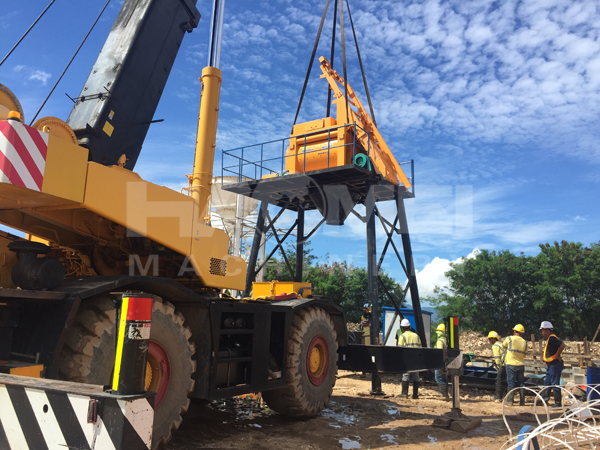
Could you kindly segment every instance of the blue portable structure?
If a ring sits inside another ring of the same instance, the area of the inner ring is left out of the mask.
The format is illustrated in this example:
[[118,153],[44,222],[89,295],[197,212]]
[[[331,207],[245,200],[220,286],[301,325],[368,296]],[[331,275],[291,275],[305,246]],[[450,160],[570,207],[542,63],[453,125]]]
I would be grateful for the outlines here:
[[[395,309],[392,307],[383,307],[383,338],[382,342],[385,342],[385,336],[388,331],[389,325],[392,321],[394,317]],[[422,310],[422,314],[425,334],[427,341],[427,347],[430,347],[431,343],[430,339],[432,317],[433,313],[428,311]],[[393,323],[392,327],[390,331],[391,335],[386,344],[386,346],[395,346],[396,342],[395,337],[400,325],[401,318],[397,316]],[[400,311],[405,318],[409,320],[413,329],[416,329],[416,323],[413,309],[409,308],[400,308]]]

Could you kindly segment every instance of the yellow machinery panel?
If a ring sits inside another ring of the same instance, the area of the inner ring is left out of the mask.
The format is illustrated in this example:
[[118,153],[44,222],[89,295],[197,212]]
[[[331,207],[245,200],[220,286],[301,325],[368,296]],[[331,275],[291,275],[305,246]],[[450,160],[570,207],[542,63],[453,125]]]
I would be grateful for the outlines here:
[[229,241],[226,232],[206,226],[193,198],[143,180],[139,175],[126,169],[114,166],[108,167],[89,161],[85,197],[83,206],[92,211],[155,241],[189,258],[182,269],[182,275],[193,268],[206,286],[241,290],[245,287],[246,265],[243,259],[228,255]]
[[84,194],[88,154],[88,150],[77,145],[70,141],[45,132],[28,127],[17,121],[12,121],[10,127],[8,121],[2,121],[1,124],[6,138],[5,149],[9,163],[2,167],[3,177],[0,177],[0,209],[30,208],[82,202]]
[[[333,102],[336,106],[336,120],[330,117],[301,124],[295,125],[290,140],[290,145],[286,152],[285,169],[290,174],[305,172],[351,164],[356,154],[367,154],[373,165],[373,169],[385,179],[395,185],[403,185],[407,190],[412,186],[364,107],[349,84],[345,82],[331,67],[327,59],[320,57],[322,77],[326,78],[335,97]],[[348,91],[347,99],[341,87]]]
[[42,189],[41,192],[74,201],[79,203],[83,202],[86,178],[86,172],[88,157],[88,150],[58,137],[53,135],[49,135],[48,145]]
[[[17,210],[25,208],[30,208],[63,205],[70,203],[74,203],[61,198],[56,197],[19,186],[0,182],[0,210]],[[28,230],[22,230],[26,232]]]
[[[196,275],[205,287],[241,290],[245,288],[246,264],[242,258],[228,255],[229,241],[226,232],[205,225],[206,198],[210,188],[214,147],[204,143],[198,153],[205,158],[196,165],[191,197],[146,181],[137,174],[118,166],[109,167],[88,161],[88,150],[76,145],[74,136],[68,125],[59,119],[50,117],[36,122],[38,128],[25,126],[20,120],[17,113],[11,113],[9,120],[0,120],[1,133],[8,138],[3,143],[3,152],[8,155],[0,170],[0,217],[3,223],[73,251],[93,245],[98,248],[115,247],[126,231],[112,225],[117,224],[186,257],[178,277],[189,279]],[[10,287],[10,269],[14,262],[15,255],[7,250],[8,238],[0,235],[0,287]],[[206,72],[206,83],[215,79],[213,90],[218,91],[220,84],[220,71],[212,68]],[[208,127],[216,134],[216,117]],[[210,107],[205,116],[210,117],[215,107]],[[127,247],[120,246],[117,251],[128,252]],[[14,108],[17,103],[11,102],[9,108]]]
[[109,167],[92,162],[88,162],[86,190],[83,206],[87,209],[120,224],[169,248],[183,255],[189,255],[194,209],[194,203],[192,199],[165,187],[156,185],[145,181],[137,174],[126,169],[113,166]]
[[200,212],[195,204],[195,217],[191,247],[191,253],[190,260],[205,285],[228,289],[241,290],[245,289],[247,265],[243,258],[229,255],[229,238],[224,231],[205,225],[201,219]]
[[9,373],[12,375],[16,375],[29,377],[36,378],[42,378],[44,370],[44,365],[24,365],[19,367],[11,367]]
[[253,282],[253,298],[256,298],[266,296],[275,296],[294,292],[300,295],[300,291],[304,288],[302,292],[302,297],[305,298],[311,295],[312,291],[312,287],[311,283],[293,282],[286,282],[272,281],[270,282]]

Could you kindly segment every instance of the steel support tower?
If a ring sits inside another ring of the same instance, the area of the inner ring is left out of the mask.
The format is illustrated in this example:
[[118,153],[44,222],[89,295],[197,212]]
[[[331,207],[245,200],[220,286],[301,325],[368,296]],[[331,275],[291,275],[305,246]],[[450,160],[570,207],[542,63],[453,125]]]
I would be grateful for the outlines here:
[[[379,298],[379,287],[395,308],[396,314],[402,319],[400,307],[409,291],[415,316],[417,334],[426,346],[426,340],[404,203],[404,199],[414,197],[414,188],[408,190],[403,186],[394,185],[366,168],[351,164],[342,166],[264,179],[251,180],[222,187],[233,192],[251,197],[260,201],[259,213],[249,260],[245,295],[249,296],[256,276],[278,250],[294,281],[302,282],[304,244],[324,224],[341,226],[349,215],[353,214],[365,224],[368,280],[368,302],[372,305],[371,330],[371,344],[379,344],[380,317]],[[401,266],[407,279],[402,298],[395,298],[384,285],[381,276],[381,266],[390,247]],[[262,234],[271,232],[276,242],[275,247],[270,251],[262,264],[257,264]],[[296,212],[296,219],[290,228],[280,237],[275,225],[285,211]],[[296,232],[296,260],[294,268],[285,254],[283,243]],[[323,219],[306,234],[305,225],[305,212],[318,209]],[[378,255],[376,245],[376,225],[378,221],[387,236],[382,250]],[[395,215],[386,219],[378,207],[379,203],[392,201],[395,205]],[[381,381],[378,373],[373,373],[372,394],[381,393]],[[355,209],[356,204],[365,205],[365,216],[360,215]],[[396,244],[394,237],[400,236],[402,247]],[[413,165],[411,160],[411,173]]]

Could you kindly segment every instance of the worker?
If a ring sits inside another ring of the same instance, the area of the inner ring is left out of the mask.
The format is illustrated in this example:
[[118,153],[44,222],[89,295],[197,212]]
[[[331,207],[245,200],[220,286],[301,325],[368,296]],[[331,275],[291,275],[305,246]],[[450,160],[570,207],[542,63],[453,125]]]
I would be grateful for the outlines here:
[[[544,386],[559,386],[561,376],[564,366],[561,355],[566,345],[554,334],[552,322],[546,321],[542,321],[540,328],[541,332],[546,341],[543,353],[543,360],[547,363],[546,373],[544,381]],[[562,397],[560,388],[556,387],[554,389],[551,387],[542,391],[541,394],[545,401],[548,402],[552,391],[554,392],[554,401],[556,407],[562,407]]]
[[[422,347],[421,341],[418,335],[411,330],[411,326],[409,320],[405,318],[401,320],[401,328],[402,334],[398,336],[397,345],[403,347]],[[402,375],[402,392],[400,397],[408,397],[409,384],[412,380],[413,387],[412,398],[417,400],[418,396],[419,376],[418,372],[407,372]]]
[[[446,373],[441,369],[435,369],[435,380],[438,385],[441,395],[444,400],[449,400],[448,389],[449,388]],[[444,323],[441,323],[437,326],[436,331],[437,338],[436,345],[436,349],[446,349],[447,347],[446,328]]]
[[[509,392],[515,388],[524,386],[524,362],[527,351],[527,343],[521,336],[526,332],[522,324],[517,324],[513,329],[513,336],[508,336],[503,343],[503,347],[507,350],[505,358],[505,363],[508,387]],[[515,392],[511,392],[508,401],[508,405],[515,405],[514,400]],[[520,405],[524,405],[524,391],[519,389]]]
[[506,380],[506,375],[505,358],[507,350],[504,347],[500,341],[500,335],[495,331],[490,331],[488,335],[488,341],[492,346],[492,350],[494,362],[494,366],[496,367],[497,373],[495,385],[495,402],[502,402],[507,385]]
[[[400,337],[402,334],[402,323],[408,323],[410,327],[410,322],[406,319],[403,318],[401,324],[401,325],[398,329],[395,336],[396,340],[396,346],[399,346],[399,341]],[[406,322],[403,321],[406,320]]]
[[371,309],[368,303],[365,303],[363,307],[363,311],[361,319],[360,328],[361,332],[362,344],[366,345],[370,345],[370,329]]
[[[368,303],[365,303],[363,307],[363,311],[360,324],[361,340],[363,345],[370,345],[370,321],[372,314],[371,308]],[[359,378],[366,378],[366,372],[362,372]]]

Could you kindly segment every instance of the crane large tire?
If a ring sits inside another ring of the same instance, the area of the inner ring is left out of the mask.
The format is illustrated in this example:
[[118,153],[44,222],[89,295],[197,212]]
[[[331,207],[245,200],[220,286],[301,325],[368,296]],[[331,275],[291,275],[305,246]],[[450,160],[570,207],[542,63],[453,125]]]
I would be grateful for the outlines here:
[[[196,362],[191,358],[195,352],[195,345],[190,341],[191,331],[184,323],[184,317],[176,311],[172,304],[155,297],[153,309],[148,361],[146,368],[146,389],[158,392],[155,402],[155,410],[152,448],[157,449],[161,444],[165,444],[171,439],[172,431],[178,428],[182,421],[182,415],[188,408],[190,401],[187,395],[193,390],[194,382],[192,376],[196,368]],[[103,385],[110,384],[114,368],[115,352],[116,314],[109,297],[100,297],[82,303],[67,337],[59,364],[59,376],[64,380]]]
[[337,367],[337,338],[333,323],[327,313],[319,307],[309,307],[295,313],[292,323],[287,352],[286,387],[280,389],[263,392],[263,398],[271,409],[285,416],[296,418],[306,418],[315,416],[328,404],[335,384]]

